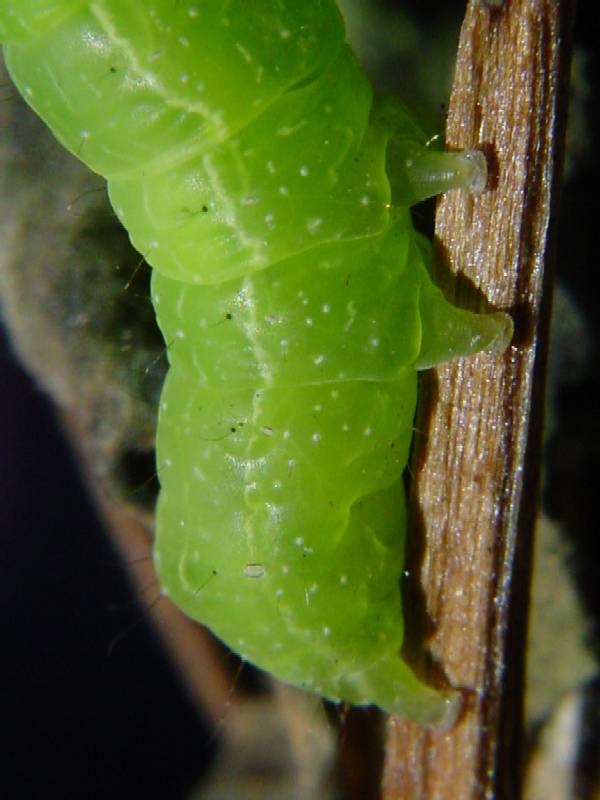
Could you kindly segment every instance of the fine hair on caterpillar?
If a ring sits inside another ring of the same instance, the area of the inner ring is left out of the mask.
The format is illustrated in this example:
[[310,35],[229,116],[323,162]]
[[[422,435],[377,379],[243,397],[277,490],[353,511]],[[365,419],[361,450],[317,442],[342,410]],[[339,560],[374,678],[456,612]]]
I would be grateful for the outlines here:
[[75,206],[81,203],[84,205],[84,214],[88,214],[87,203],[87,199],[90,195],[103,194],[106,192],[106,186],[104,182],[102,184],[81,190],[67,205],[66,209],[68,213],[77,215],[75,211]]
[[443,721],[456,705],[451,692],[422,684],[401,657],[403,623],[399,582],[403,571],[406,513],[403,480],[412,440],[418,370],[484,350],[501,350],[511,337],[511,322],[503,313],[477,314],[452,306],[430,279],[431,244],[412,228],[410,206],[454,187],[480,192],[485,184],[485,159],[477,150],[451,154],[434,150],[416,115],[397,99],[376,96],[346,43],[343,20],[333,0],[207,0],[176,5],[166,0],[124,5],[114,0],[32,2],[27,8],[11,0],[0,10],[0,33],[9,70],[23,95],[67,147],[107,180],[111,201],[132,242],[153,268],[151,296],[167,347],[169,370],[161,397],[157,436],[157,461],[160,478],[155,559],[163,591],[192,618],[200,620],[240,656],[292,684],[340,702],[370,705],[429,724]]

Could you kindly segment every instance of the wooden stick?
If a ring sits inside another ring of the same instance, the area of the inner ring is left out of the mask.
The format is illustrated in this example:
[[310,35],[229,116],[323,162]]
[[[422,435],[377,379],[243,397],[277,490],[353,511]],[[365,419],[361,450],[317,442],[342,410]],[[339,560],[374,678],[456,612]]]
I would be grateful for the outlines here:
[[492,175],[486,192],[477,197],[451,193],[440,202],[436,227],[441,259],[460,268],[461,275],[452,291],[459,304],[472,305],[473,287],[494,307],[511,311],[516,325],[513,343],[503,356],[483,355],[443,367],[424,377],[422,399],[426,415],[417,427],[426,433],[415,470],[413,493],[414,540],[420,541],[421,552],[410,554],[412,602],[425,608],[430,634],[427,644],[432,661],[425,673],[433,683],[441,678],[463,691],[463,713],[452,731],[430,730],[394,719],[390,720],[384,780],[384,800],[477,800],[488,797],[517,799],[520,794],[522,688],[532,530],[536,509],[544,373],[550,301],[548,264],[562,160],[573,4],[570,0],[507,0],[502,4],[471,0],[463,26],[446,136],[450,148],[480,147],[487,155]]

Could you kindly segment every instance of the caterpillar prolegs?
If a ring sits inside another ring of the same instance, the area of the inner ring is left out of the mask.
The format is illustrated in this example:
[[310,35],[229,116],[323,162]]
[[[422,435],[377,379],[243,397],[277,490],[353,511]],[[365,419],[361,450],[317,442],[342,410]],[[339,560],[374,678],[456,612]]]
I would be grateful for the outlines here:
[[344,39],[343,21],[334,0],[138,0],[5,0],[0,11],[0,36],[9,70],[24,97],[72,152],[107,179],[112,204],[140,252],[153,267],[152,298],[168,349],[170,368],[161,398],[157,438],[157,467],[160,479],[155,558],[163,592],[243,657],[286,681],[335,700],[377,705],[387,711],[431,723],[443,719],[451,698],[421,684],[400,656],[403,634],[400,588],[406,525],[402,480],[412,436],[419,368],[508,343],[512,326],[504,314],[477,315],[451,306],[429,278],[430,245],[412,228],[409,207],[422,198],[482,179],[477,156],[433,152],[415,117],[399,100],[376,97]]

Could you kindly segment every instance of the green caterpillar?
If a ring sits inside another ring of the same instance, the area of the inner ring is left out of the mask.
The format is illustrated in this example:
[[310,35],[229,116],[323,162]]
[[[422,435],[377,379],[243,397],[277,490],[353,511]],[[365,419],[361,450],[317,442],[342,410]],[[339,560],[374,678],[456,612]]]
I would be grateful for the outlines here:
[[428,276],[430,245],[413,230],[408,206],[425,197],[478,179],[480,167],[472,155],[434,153],[413,114],[397,100],[376,97],[345,41],[342,19],[334,0],[2,0],[0,29],[7,65],[22,94],[69,150],[107,179],[112,203],[135,245],[154,268],[152,298],[168,348],[170,370],[162,393],[157,436],[157,464],[162,487],[157,512],[156,563],[163,592],[243,657],[286,681],[332,699],[369,705],[429,723],[443,720],[451,698],[421,684],[400,656],[403,628],[400,590],[406,523],[402,479],[411,443],[418,368],[506,344],[512,327],[504,314],[478,315],[450,306]]

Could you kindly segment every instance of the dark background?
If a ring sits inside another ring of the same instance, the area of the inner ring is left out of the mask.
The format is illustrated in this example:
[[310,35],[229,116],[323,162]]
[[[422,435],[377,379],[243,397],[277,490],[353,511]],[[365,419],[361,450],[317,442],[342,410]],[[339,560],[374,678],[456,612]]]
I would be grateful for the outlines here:
[[181,797],[202,771],[214,732],[198,719],[131,594],[117,556],[99,522],[78,475],[78,469],[61,434],[51,404],[11,358],[4,336],[0,352],[0,496],[1,722],[4,733],[0,761],[0,797]]

